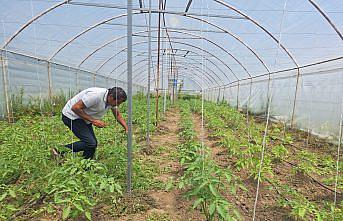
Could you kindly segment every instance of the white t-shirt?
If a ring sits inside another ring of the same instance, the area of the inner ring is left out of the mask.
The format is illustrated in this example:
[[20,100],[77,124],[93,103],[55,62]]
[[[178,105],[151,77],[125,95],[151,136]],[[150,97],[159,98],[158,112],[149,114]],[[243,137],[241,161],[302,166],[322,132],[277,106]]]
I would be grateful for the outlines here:
[[[82,100],[86,108],[84,109],[85,113],[95,119],[100,119],[104,116],[108,109],[112,108],[116,108],[106,104],[108,92],[108,89],[104,88],[94,87],[83,90],[79,93],[69,100],[64,107],[62,111],[63,115],[73,120],[81,118],[71,110],[72,106],[79,101]],[[87,121],[86,121],[86,123],[91,123]]]

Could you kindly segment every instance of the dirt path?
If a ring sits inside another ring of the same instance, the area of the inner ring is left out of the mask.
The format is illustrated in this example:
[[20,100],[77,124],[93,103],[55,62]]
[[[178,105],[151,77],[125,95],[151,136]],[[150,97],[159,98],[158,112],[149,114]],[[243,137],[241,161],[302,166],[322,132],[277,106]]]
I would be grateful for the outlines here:
[[[155,162],[159,167],[160,172],[154,179],[166,184],[168,183],[170,179],[176,181],[182,173],[182,169],[178,161],[177,150],[178,152],[177,146],[179,142],[178,136],[180,115],[178,110],[173,108],[166,112],[163,122],[161,121],[157,131],[151,136],[151,145],[149,149],[146,153],[145,160]],[[153,201],[151,208],[146,211],[146,212],[138,214],[133,214],[129,216],[123,217],[119,220],[133,220],[137,221],[144,220],[170,220],[177,221],[198,220],[202,220],[202,216],[199,212],[192,209],[192,203],[183,198],[181,191],[176,188],[168,191],[164,189],[152,190],[147,193],[148,198]]]

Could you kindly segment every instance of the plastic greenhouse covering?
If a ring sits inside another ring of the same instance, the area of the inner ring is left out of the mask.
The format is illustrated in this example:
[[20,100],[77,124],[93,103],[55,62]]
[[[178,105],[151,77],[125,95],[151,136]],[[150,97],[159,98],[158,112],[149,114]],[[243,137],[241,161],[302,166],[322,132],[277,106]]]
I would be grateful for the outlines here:
[[5,0],[0,1],[0,220],[254,220],[343,220],[342,136],[343,132],[343,0]]
[[[177,71],[177,78],[183,81],[183,90],[188,91],[203,91],[206,99],[216,101],[227,100],[231,105],[259,114],[267,113],[268,94],[270,94],[270,113],[274,118],[335,140],[338,140],[340,115],[342,111],[343,75],[342,53],[343,49],[342,32],[343,18],[342,20],[343,0],[284,0],[280,1],[264,0],[255,1],[243,0],[195,0],[193,1],[167,1],[163,10],[163,20],[159,40],[158,33],[158,25],[159,5],[158,1],[152,1],[151,45],[152,43],[151,66],[153,72],[152,87],[164,90],[168,87],[171,58],[175,64],[173,69]],[[5,118],[9,110],[11,95],[23,89],[25,97],[36,96],[46,97],[51,93],[68,93],[92,86],[126,85],[127,67],[127,1],[47,0],[1,0],[1,36],[1,74],[0,91],[1,117]],[[148,37],[148,0],[137,1],[133,1],[132,49],[134,93],[147,91]],[[156,77],[158,46],[159,41],[163,66],[157,87]]]

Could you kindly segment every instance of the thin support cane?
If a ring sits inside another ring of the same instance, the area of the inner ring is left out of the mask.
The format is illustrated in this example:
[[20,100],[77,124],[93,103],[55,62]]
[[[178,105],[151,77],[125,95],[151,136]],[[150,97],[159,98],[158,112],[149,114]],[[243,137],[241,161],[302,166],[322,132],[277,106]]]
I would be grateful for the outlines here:
[[[257,184],[256,192],[255,197],[253,213],[253,221],[255,221],[256,215],[256,211],[258,199],[260,183],[261,172],[263,164],[265,148],[266,146],[266,140],[270,116],[270,111],[272,95],[272,91],[271,89],[270,82],[269,80],[268,86],[268,92],[267,97],[268,99],[267,116],[264,134],[262,144],[261,158],[260,160],[258,173]],[[285,11],[287,4],[287,0],[285,0],[283,11],[282,20],[281,19],[279,38],[277,52],[274,65],[276,66],[280,48],[282,33],[282,28],[285,15]],[[269,74],[269,78],[270,80],[270,72]]]

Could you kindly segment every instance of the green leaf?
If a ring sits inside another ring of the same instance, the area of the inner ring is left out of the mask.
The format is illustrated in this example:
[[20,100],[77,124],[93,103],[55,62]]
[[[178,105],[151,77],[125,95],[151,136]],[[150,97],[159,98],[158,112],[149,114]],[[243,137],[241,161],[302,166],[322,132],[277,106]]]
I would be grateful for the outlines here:
[[8,193],[7,195],[7,192],[6,192],[2,194],[0,198],[0,202],[7,197]]
[[15,198],[16,197],[16,193],[11,189],[9,189],[9,193],[11,197]]
[[225,221],[227,218],[227,214],[228,214],[226,209],[222,206],[221,205],[217,205],[217,210],[221,218],[222,217]]
[[218,194],[216,190],[215,189],[212,184],[209,184],[209,188],[211,192],[214,196],[218,196]]
[[69,204],[66,208],[64,208],[62,215],[62,219],[65,220],[69,217],[70,211],[71,209]]
[[299,208],[298,215],[303,218],[304,218],[306,213],[306,209],[304,208]]
[[172,189],[173,185],[173,179],[169,179],[169,180],[166,185],[165,190],[168,191]]
[[86,210],[85,215],[88,220],[92,220],[91,214],[88,210],[87,212]]
[[214,202],[212,203],[211,204],[209,208],[209,213],[211,217],[214,213],[216,208],[216,203]]
[[73,202],[73,204],[78,210],[83,212],[84,210],[82,206],[82,205],[77,202]]
[[203,198],[200,198],[196,200],[193,205],[193,209],[194,209],[200,205],[204,200]]

